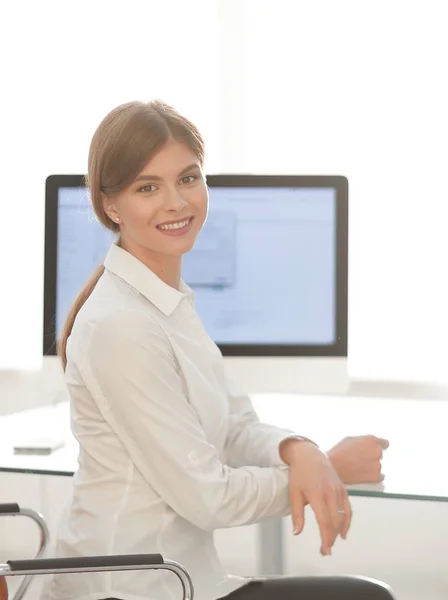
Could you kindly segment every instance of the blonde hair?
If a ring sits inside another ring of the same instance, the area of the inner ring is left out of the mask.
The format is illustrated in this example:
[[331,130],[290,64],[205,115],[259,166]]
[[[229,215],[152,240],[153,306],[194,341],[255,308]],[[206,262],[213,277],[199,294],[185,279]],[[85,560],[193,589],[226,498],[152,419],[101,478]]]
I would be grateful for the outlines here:
[[[86,183],[90,190],[91,202],[98,221],[108,229],[118,233],[120,228],[105,212],[102,200],[104,195],[112,197],[128,187],[145,166],[153,155],[158,150],[171,138],[179,139],[194,152],[202,165],[204,160],[204,142],[197,128],[187,119],[182,116],[169,105],[159,100],[155,100],[147,103],[139,102],[130,102],[117,107],[104,118],[93,135],[88,156],[88,173],[86,177]],[[77,314],[92,292],[104,271],[102,264],[92,275],[74,302],[68,314],[59,339],[57,349],[65,371],[67,361],[66,350],[67,340],[71,333]]]

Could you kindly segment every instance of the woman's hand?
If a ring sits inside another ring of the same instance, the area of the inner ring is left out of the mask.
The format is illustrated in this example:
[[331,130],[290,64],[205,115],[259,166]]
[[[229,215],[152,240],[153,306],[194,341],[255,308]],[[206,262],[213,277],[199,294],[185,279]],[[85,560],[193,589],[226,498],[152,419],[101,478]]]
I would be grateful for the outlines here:
[[327,455],[343,483],[345,484],[378,483],[385,479],[381,472],[381,460],[383,456],[383,450],[388,449],[389,443],[387,440],[370,435],[365,436],[349,437],[345,438],[328,451]]
[[352,513],[347,493],[337,473],[327,456],[312,442],[295,440],[291,438],[283,441],[280,447],[280,453],[283,461],[290,466],[290,501],[293,524],[293,531],[295,535],[299,534],[304,526],[304,511],[306,504],[310,505],[316,517],[320,531],[321,541],[321,555],[330,555],[332,547],[338,535],[345,539],[351,522]]

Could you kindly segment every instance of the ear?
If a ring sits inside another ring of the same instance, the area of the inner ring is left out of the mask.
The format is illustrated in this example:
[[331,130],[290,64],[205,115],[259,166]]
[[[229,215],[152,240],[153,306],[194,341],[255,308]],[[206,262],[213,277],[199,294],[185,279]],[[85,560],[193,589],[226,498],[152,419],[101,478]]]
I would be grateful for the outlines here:
[[116,223],[119,222],[119,214],[113,201],[113,200],[104,194],[102,196],[102,202],[103,210],[112,221]]

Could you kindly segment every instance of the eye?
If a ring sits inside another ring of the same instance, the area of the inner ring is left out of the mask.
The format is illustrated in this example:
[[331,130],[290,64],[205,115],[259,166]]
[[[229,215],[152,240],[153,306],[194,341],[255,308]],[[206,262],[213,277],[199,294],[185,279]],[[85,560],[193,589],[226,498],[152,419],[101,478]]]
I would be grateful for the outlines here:
[[152,184],[148,184],[138,189],[140,190],[137,191],[144,193],[150,193],[156,190],[157,189],[156,186]]
[[197,180],[197,177],[193,175],[189,175],[184,177],[181,179],[182,184],[190,184]]

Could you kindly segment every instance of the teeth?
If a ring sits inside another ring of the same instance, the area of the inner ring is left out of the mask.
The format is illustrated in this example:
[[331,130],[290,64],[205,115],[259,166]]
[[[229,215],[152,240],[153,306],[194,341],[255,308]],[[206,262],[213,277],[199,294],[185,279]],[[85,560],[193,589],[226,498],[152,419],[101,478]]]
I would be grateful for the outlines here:
[[158,228],[162,230],[172,230],[179,229],[184,227],[188,224],[190,219],[187,219],[187,220],[180,222],[172,224],[163,225],[159,225]]

